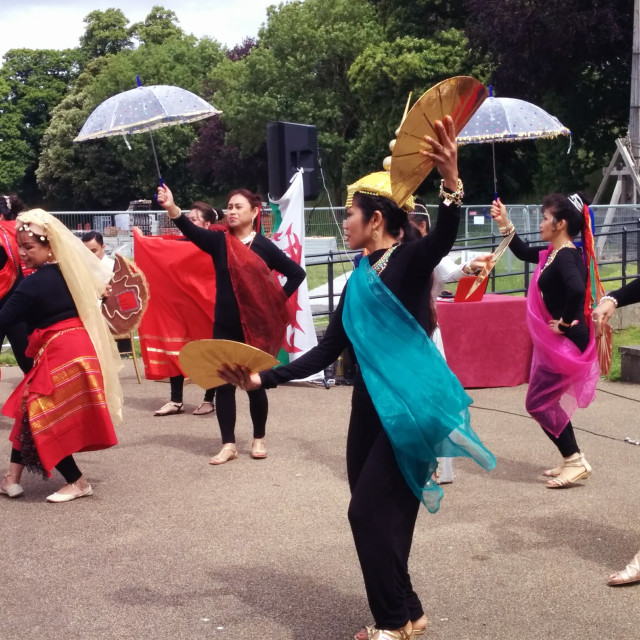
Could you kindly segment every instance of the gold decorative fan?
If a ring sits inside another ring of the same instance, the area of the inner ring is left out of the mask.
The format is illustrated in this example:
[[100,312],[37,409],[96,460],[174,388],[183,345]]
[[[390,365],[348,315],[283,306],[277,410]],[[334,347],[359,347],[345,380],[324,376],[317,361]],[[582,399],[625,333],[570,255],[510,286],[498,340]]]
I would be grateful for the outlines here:
[[468,299],[473,293],[483,282],[488,276],[508,247],[511,241],[515,236],[515,231],[513,231],[506,236],[505,236],[501,243],[493,254],[493,259],[482,268],[481,272],[476,277],[476,279],[470,288],[465,298]]
[[612,331],[611,326],[607,323],[603,323],[601,329],[601,335],[596,338],[596,345],[599,364],[602,375],[607,375],[610,371],[612,360]]
[[253,373],[272,368],[280,363],[276,358],[259,349],[243,343],[228,340],[214,339],[194,340],[183,347],[179,355],[180,366],[185,374],[204,389],[213,388],[226,384],[226,381],[218,376],[218,372],[222,365],[242,365],[246,367]]
[[474,78],[463,76],[459,76],[442,81],[427,91],[413,106],[402,123],[392,150],[390,173],[392,194],[400,207],[421,184],[435,164],[419,151],[432,149],[423,139],[426,134],[437,140],[433,126],[436,120],[442,120],[446,115],[450,115],[454,122],[456,135],[461,131],[489,94],[487,88]]

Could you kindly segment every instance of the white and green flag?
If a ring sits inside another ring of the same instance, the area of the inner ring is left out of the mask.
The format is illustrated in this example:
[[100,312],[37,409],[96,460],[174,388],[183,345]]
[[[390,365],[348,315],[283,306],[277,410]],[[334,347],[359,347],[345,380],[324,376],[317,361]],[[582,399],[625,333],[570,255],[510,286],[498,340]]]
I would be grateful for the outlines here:
[[[294,177],[288,190],[279,200],[270,200],[270,204],[275,216],[274,233],[271,240],[293,260],[305,269],[304,246],[305,240],[304,195],[302,169]],[[309,300],[307,280],[305,279],[298,289],[291,297],[290,301],[296,310],[295,323],[287,327],[286,348],[279,354],[278,359],[284,363],[295,359],[313,347],[317,345],[317,340]],[[322,372],[308,379],[318,379],[323,377]]]

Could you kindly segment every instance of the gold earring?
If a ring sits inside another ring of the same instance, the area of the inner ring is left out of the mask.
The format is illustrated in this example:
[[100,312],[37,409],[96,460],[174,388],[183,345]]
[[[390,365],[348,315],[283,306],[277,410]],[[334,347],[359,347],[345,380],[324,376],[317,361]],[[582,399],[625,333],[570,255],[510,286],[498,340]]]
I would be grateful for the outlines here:
[[378,235],[379,235],[377,230],[373,230],[372,235],[373,240],[376,241],[378,240]]

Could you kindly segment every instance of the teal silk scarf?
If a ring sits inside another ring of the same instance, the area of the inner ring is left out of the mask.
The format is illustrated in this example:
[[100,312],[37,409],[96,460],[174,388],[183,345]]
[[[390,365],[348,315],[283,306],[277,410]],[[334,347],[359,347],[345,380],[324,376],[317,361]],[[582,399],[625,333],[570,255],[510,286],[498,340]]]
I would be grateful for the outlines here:
[[443,491],[432,478],[439,457],[471,457],[487,471],[495,467],[495,457],[482,443],[470,425],[469,405],[472,401],[425,331],[374,271],[366,256],[349,278],[343,313],[343,325],[353,346],[362,375],[379,417],[393,448],[398,464],[409,487],[431,513],[438,511]]

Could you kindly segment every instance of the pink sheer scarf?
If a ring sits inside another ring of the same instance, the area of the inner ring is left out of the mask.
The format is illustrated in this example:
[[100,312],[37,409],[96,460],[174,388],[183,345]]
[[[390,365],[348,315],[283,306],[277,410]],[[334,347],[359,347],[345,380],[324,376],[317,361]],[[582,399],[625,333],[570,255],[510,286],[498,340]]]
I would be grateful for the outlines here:
[[571,340],[564,336],[553,333],[547,324],[553,319],[545,306],[538,283],[541,270],[552,248],[540,252],[539,262],[531,282],[527,298],[527,322],[533,344],[533,351],[530,378],[526,401],[526,409],[535,420],[547,431],[556,437],[560,435],[570,420],[577,407],[585,408],[594,400],[596,386],[600,375],[593,328],[589,321],[590,337],[588,346],[583,353]]

